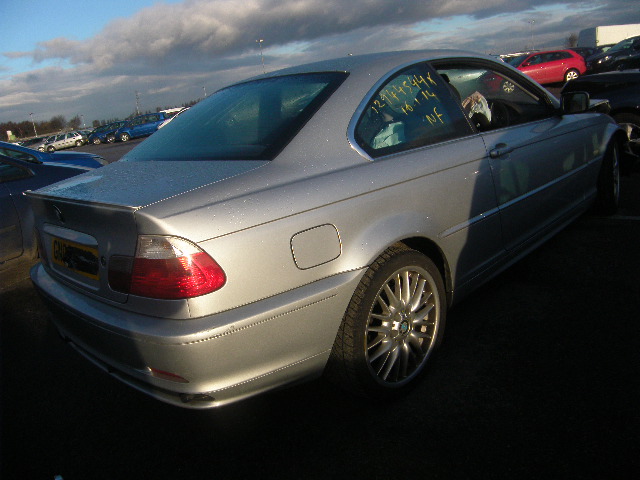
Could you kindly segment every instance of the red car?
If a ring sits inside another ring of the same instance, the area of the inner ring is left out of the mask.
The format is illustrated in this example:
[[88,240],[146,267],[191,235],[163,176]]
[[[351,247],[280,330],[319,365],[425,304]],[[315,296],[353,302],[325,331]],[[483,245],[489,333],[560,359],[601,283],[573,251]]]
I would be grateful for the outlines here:
[[505,59],[506,62],[515,67],[541,84],[565,82],[575,79],[586,72],[586,65],[582,56],[571,50],[553,50],[555,51],[536,52]]

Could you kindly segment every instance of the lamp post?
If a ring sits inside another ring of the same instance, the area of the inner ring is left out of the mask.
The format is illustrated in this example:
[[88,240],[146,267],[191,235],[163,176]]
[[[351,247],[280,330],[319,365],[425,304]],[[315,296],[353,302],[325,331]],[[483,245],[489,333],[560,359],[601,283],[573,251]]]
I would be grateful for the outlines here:
[[262,44],[264,41],[263,39],[259,39],[255,41],[259,44],[261,59],[263,71],[263,74],[266,73],[263,54],[262,48]]
[[533,50],[535,49],[533,39],[533,25],[535,22],[535,20],[530,20],[532,21],[529,21],[530,26],[531,44],[531,50]]
[[37,133],[34,120],[33,119],[33,113],[30,113],[31,121],[32,119],[32,124],[34,129],[34,133],[36,137],[38,136]]
[[83,126],[83,129],[87,127],[86,126],[84,122],[84,115],[82,114],[80,114],[81,121]]

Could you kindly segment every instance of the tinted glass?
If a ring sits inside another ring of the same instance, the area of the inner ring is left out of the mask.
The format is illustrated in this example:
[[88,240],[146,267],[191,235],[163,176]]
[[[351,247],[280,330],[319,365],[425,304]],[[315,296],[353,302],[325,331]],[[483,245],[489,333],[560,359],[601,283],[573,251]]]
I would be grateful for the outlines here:
[[401,71],[384,84],[369,101],[355,129],[355,140],[371,157],[376,157],[436,143],[463,136],[472,132],[453,96],[451,90],[444,80],[433,72],[424,64],[419,64]]
[[0,160],[0,183],[29,177],[30,173],[26,170],[14,165],[8,164]]
[[504,61],[509,64],[515,67],[519,67],[521,63],[529,57],[528,53],[524,55],[521,55],[512,57],[508,57],[504,58]]
[[236,159],[259,160],[271,160],[294,137],[310,117],[346,77],[345,73],[327,73],[303,74],[262,79],[237,85],[221,90],[194,106],[154,134],[126,155],[121,161],[178,160],[231,160]]
[[32,163],[41,163],[33,155],[23,152],[19,150],[15,150],[3,147],[0,147],[0,154],[8,156],[8,157]]
[[460,106],[474,127],[481,131],[485,131],[533,121],[554,115],[554,110],[540,93],[521,83],[518,76],[509,71],[503,71],[499,68],[490,68],[482,63],[477,66],[464,65],[442,61],[436,67],[438,73],[449,80],[451,86],[457,93],[460,99]]

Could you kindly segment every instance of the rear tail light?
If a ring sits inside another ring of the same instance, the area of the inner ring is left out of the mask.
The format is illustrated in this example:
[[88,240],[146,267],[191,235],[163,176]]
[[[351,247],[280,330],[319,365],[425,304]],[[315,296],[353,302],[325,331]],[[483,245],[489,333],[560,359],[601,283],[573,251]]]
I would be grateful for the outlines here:
[[112,289],[122,292],[145,297],[163,299],[185,299],[210,293],[219,289],[226,283],[226,276],[221,267],[205,252],[196,245],[184,239],[176,237],[139,235],[135,258],[131,262],[129,257],[113,256],[110,262],[109,282]]

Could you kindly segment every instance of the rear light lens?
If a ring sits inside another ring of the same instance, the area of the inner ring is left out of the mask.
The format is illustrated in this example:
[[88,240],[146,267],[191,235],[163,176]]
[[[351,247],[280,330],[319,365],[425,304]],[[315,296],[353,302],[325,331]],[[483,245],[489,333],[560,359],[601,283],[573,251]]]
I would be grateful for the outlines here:
[[[118,291],[144,297],[163,299],[185,299],[207,294],[219,289],[226,283],[226,275],[220,266],[205,252],[196,245],[182,238],[175,237],[139,235],[135,258],[130,266],[123,262],[121,257],[112,257],[109,276],[111,288]],[[130,271],[130,277],[125,271]]]

